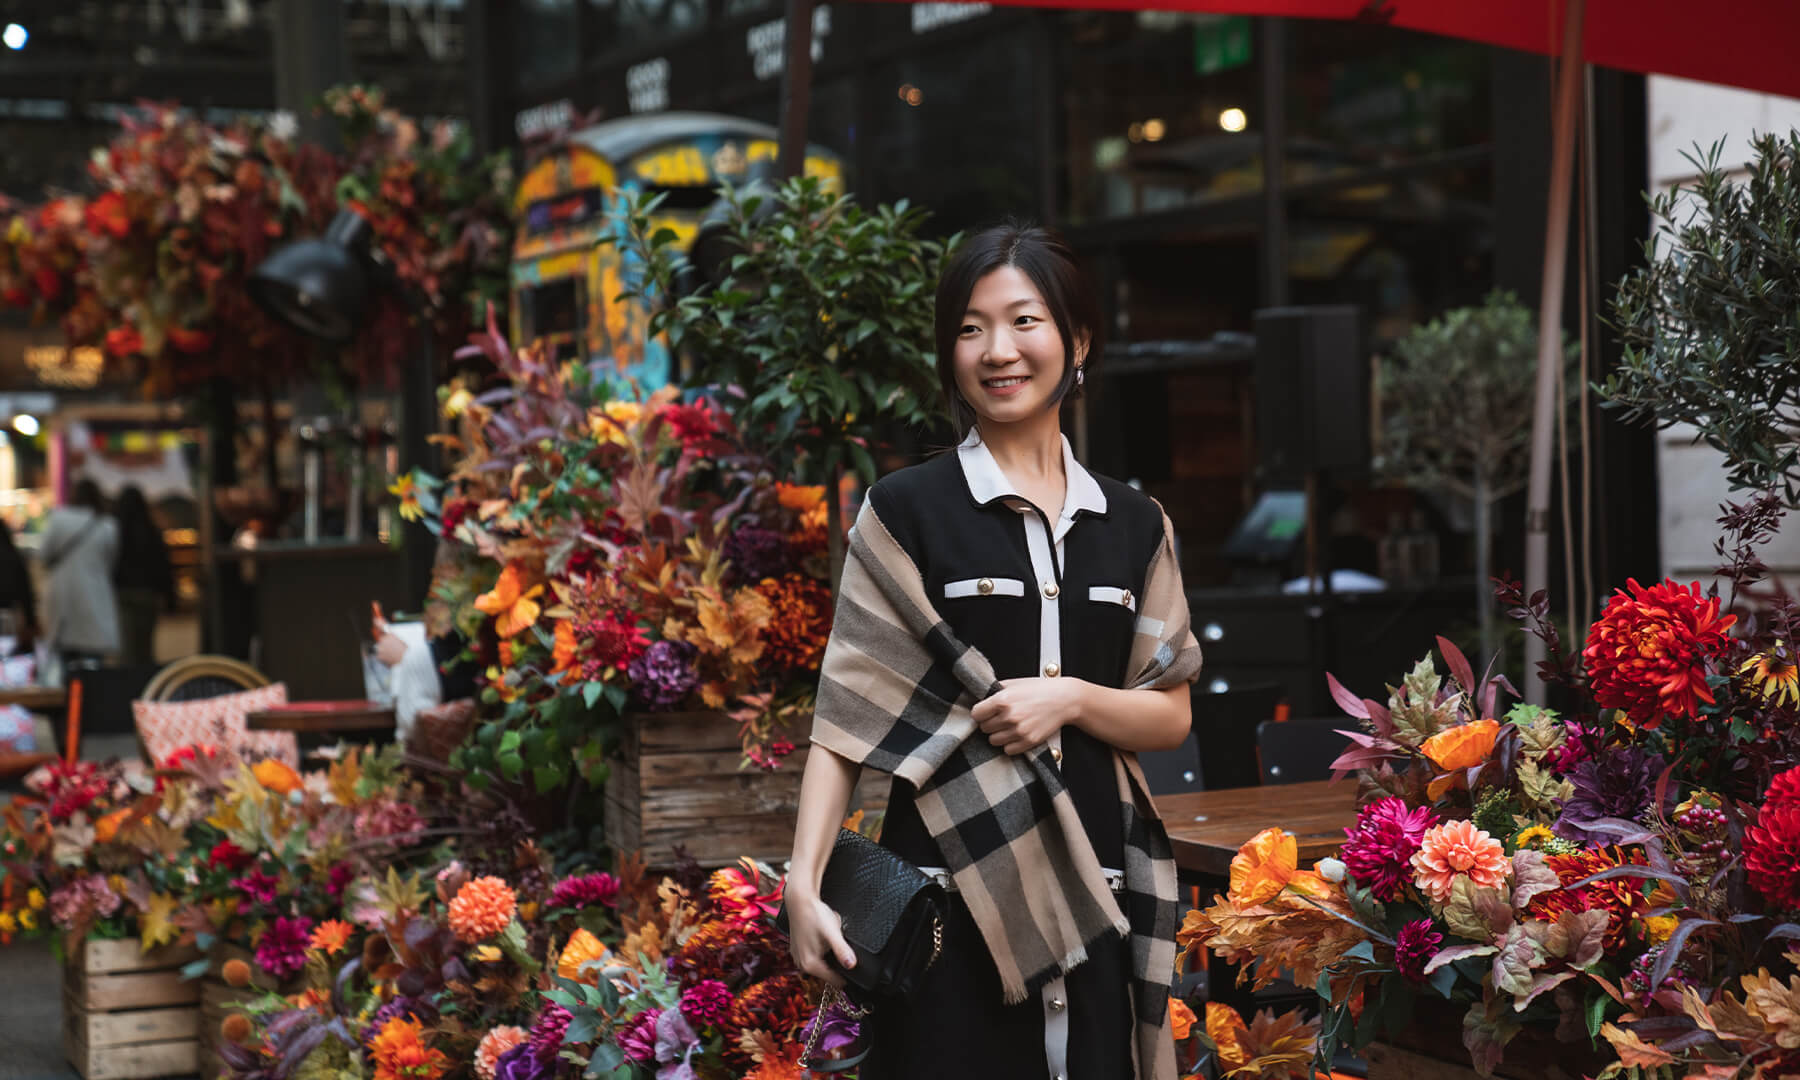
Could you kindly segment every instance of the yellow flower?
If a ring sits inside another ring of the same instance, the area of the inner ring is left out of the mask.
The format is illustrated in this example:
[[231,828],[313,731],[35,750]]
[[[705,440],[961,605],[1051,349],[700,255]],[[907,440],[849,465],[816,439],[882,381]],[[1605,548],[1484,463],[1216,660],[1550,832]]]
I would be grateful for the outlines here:
[[471,955],[477,961],[483,963],[497,963],[502,959],[503,955],[501,951],[497,946],[489,945],[481,945],[473,949]]
[[423,519],[424,510],[419,498],[414,476],[409,473],[399,477],[387,488],[388,492],[396,497],[399,502],[398,511],[404,520],[417,522]]
[[461,415],[474,400],[474,395],[465,387],[459,386],[446,396],[442,406],[444,417],[453,419]]
[[1650,944],[1659,945],[1667,942],[1677,926],[1679,920],[1674,916],[1654,916],[1643,919],[1643,937]]
[[13,913],[9,911],[0,911],[0,934],[12,934],[17,930],[18,926],[17,920]]
[[1555,839],[1555,835],[1552,829],[1547,826],[1539,824],[1528,827],[1520,831],[1514,838],[1514,848],[1519,849],[1526,849]]
[[623,446],[629,443],[628,430],[641,421],[643,412],[642,406],[636,402],[620,400],[606,403],[601,409],[589,412],[589,425],[593,437],[599,441]]
[[27,909],[18,912],[17,919],[20,928],[28,931],[37,929],[37,917],[34,911]]
[[42,890],[34,887],[30,889],[27,895],[28,906],[34,911],[41,910],[46,906],[46,897]]
[[1776,705],[1800,706],[1800,664],[1795,657],[1794,650],[1783,641],[1778,640],[1769,650],[1754,655],[1740,667],[1739,674],[1749,680],[1751,686],[1766,703]]

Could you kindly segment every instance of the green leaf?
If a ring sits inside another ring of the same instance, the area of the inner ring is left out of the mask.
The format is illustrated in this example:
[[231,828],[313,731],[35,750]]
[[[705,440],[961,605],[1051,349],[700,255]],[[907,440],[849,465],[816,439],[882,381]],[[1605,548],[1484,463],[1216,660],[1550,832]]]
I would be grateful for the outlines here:
[[1597,992],[1587,1006],[1586,1013],[1586,1021],[1587,1029],[1591,1041],[1597,1038],[1601,1028],[1605,1021],[1607,1007],[1611,999],[1602,992]]
[[546,794],[555,790],[562,785],[564,778],[564,768],[561,764],[537,766],[532,769],[533,786],[539,794]]
[[1457,971],[1454,966],[1447,965],[1430,974],[1429,983],[1444,999],[1450,999],[1457,979]]
[[600,699],[605,689],[605,684],[598,681],[589,681],[582,687],[582,695],[585,706],[591,710]]
[[503,776],[510,782],[517,782],[524,771],[524,762],[517,752],[503,752],[495,758]]

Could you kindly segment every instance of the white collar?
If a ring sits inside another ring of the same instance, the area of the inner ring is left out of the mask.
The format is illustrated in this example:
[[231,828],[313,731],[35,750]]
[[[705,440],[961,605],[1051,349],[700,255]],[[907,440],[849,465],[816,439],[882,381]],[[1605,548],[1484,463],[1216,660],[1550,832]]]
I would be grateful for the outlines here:
[[[958,458],[971,493],[978,505],[1007,497],[1023,499],[1007,478],[980,437],[978,429],[972,428],[957,450]],[[1076,459],[1066,436],[1060,436],[1067,490],[1059,519],[1072,522],[1076,514],[1084,510],[1097,515],[1107,513],[1107,499],[1096,480]]]

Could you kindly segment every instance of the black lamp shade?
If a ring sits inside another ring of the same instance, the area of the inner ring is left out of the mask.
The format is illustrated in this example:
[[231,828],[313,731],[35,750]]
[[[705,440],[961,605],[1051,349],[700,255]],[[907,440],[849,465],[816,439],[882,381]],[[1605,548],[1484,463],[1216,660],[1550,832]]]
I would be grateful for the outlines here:
[[351,338],[366,309],[371,283],[366,261],[371,232],[367,220],[352,211],[340,211],[322,238],[294,241],[274,251],[253,271],[247,284],[252,295],[273,316],[306,333],[333,343],[345,343]]

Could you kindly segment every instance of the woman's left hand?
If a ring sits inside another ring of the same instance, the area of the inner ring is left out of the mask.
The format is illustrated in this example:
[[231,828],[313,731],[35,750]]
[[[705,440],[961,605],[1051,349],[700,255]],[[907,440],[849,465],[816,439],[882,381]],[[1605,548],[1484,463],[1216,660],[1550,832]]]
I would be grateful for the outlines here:
[[1045,744],[1056,731],[1077,721],[1079,716],[1082,681],[1077,679],[1038,677],[1003,681],[999,692],[974,705],[972,714],[979,727],[993,745],[1010,755],[1027,753]]

